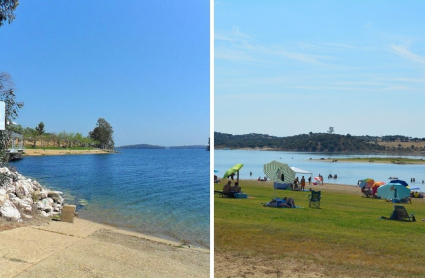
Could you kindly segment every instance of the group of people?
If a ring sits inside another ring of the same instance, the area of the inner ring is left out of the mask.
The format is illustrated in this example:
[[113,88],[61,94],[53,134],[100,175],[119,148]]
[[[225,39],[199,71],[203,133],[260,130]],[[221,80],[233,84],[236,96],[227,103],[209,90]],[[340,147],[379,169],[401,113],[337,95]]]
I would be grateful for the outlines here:
[[333,175],[331,174],[329,174],[328,179],[332,179],[333,177],[333,179],[337,179],[337,174]]
[[295,202],[293,198],[284,197],[284,198],[279,201],[278,200],[276,205],[279,207],[294,208],[295,208]]
[[238,182],[235,182],[234,186],[232,186],[232,182],[230,181],[229,180],[223,188],[223,192],[226,193],[240,193],[241,191],[241,187],[239,187]]
[[412,198],[424,198],[424,195],[422,193],[415,191],[416,192],[411,191],[410,196]]
[[304,191],[306,182],[304,176],[302,176],[301,181],[300,181],[298,177],[296,177],[292,185],[292,189],[295,190],[299,190]]

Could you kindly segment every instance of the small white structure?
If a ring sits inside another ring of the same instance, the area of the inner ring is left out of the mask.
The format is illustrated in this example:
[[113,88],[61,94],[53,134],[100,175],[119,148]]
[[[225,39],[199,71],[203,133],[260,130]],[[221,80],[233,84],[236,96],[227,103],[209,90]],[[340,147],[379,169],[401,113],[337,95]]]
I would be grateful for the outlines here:
[[301,174],[310,175],[311,177],[311,181],[313,178],[313,173],[296,167],[289,167],[297,174]]

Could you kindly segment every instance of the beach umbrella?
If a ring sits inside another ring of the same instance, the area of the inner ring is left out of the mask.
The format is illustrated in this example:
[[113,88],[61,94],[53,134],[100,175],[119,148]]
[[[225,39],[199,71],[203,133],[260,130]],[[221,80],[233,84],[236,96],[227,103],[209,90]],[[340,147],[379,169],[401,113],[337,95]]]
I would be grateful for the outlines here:
[[402,180],[392,180],[388,183],[396,183],[400,184],[404,186],[408,186],[407,182],[406,182]]
[[245,165],[243,164],[237,164],[227,170],[224,175],[223,178],[224,179],[230,176],[235,173],[237,173],[237,182],[239,182],[239,170]]
[[385,184],[386,183],[382,181],[378,181],[374,183],[372,187],[372,188],[379,187]]
[[372,188],[372,187],[375,182],[373,179],[367,178],[368,179],[361,180],[359,184],[360,189],[361,188],[365,187],[368,188]]
[[389,183],[387,184],[382,186],[378,188],[377,195],[385,199],[397,199],[399,200],[407,197],[410,196],[410,189],[405,187],[404,185],[397,183]]
[[271,163],[264,164],[263,171],[266,176],[270,179],[277,182],[284,183],[291,183],[294,181],[295,177],[295,171],[290,168],[287,164],[281,163],[274,160],[275,161],[269,162]]

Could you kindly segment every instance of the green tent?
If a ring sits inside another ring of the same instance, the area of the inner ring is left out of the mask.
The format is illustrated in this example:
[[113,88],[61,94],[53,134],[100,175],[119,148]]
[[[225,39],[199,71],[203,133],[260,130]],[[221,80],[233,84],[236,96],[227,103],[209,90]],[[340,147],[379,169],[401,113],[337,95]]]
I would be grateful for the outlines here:
[[[272,162],[265,164],[263,170],[264,174],[274,182],[274,188],[277,189],[279,184],[288,184],[293,183],[296,174],[294,170],[289,167],[288,165],[274,160]],[[275,194],[276,196],[276,192],[275,190]]]
[[269,178],[275,182],[282,183],[293,183],[296,174],[294,170],[291,169],[288,165],[274,160],[274,161],[271,162],[264,165],[264,169],[263,170],[265,175]]
[[223,179],[227,178],[232,175],[232,174],[237,173],[237,182],[239,182],[239,170],[245,165],[243,164],[237,164],[235,165],[226,171],[223,177]]

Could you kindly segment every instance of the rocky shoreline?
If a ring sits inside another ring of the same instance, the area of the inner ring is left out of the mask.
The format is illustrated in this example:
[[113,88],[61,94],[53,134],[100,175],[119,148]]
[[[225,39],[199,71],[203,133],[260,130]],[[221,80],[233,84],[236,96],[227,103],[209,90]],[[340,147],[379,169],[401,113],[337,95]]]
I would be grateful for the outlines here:
[[51,217],[60,215],[64,202],[62,195],[64,193],[57,191],[53,191],[41,186],[37,181],[25,177],[17,172],[5,167],[0,169],[0,220],[4,219],[9,221],[20,222],[33,219],[34,216]]

